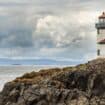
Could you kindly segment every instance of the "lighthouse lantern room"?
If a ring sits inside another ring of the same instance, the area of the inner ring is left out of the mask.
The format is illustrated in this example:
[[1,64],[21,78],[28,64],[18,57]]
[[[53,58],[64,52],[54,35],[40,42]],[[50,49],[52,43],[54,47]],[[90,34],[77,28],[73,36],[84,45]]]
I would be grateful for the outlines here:
[[99,15],[98,22],[97,24],[96,22],[97,34],[97,55],[101,57],[105,57],[105,13],[104,11],[100,17]]

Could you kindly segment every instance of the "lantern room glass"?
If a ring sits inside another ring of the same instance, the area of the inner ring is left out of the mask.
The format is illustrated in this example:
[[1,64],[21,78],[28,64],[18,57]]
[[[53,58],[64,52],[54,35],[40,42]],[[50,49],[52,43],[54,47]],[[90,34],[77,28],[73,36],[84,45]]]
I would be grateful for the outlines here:
[[105,18],[102,18],[100,19],[99,20],[100,23],[105,23]]

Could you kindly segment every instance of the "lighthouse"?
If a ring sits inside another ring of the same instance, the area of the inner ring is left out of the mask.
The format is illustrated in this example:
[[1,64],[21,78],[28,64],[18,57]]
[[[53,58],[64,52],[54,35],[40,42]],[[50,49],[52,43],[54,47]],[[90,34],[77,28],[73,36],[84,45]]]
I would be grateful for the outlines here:
[[105,57],[105,12],[103,12],[98,18],[98,23],[96,23],[97,35],[97,56],[101,57]]

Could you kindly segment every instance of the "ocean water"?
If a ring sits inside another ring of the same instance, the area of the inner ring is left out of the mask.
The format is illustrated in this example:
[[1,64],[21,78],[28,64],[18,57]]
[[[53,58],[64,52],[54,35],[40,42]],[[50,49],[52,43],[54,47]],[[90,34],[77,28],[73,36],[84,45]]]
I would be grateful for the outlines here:
[[27,65],[29,66],[25,65],[27,66],[19,65],[13,65],[9,66],[0,66],[0,92],[3,88],[4,84],[15,79],[17,77],[21,76],[25,73],[35,71],[39,71],[41,69],[51,68],[58,67],[65,67],[63,66],[54,66],[56,65],[52,66],[54,65],[48,66],[37,66],[33,65],[35,66],[31,66]]

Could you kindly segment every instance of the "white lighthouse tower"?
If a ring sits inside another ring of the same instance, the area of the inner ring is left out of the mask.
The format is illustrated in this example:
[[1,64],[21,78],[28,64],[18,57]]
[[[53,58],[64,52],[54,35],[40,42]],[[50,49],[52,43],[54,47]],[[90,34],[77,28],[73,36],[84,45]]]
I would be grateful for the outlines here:
[[98,23],[96,23],[97,33],[97,55],[100,57],[105,57],[105,12],[103,12],[102,15],[101,14],[98,18]]

